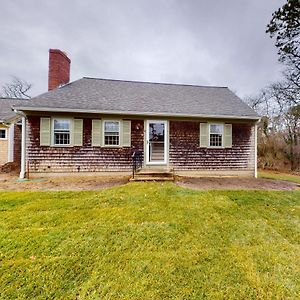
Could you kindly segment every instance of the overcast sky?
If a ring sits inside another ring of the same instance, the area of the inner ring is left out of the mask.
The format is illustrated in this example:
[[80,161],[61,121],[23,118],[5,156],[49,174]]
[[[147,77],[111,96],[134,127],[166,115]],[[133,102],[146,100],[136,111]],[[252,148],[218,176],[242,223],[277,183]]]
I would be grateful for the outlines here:
[[31,93],[33,97],[47,90],[48,54],[49,47],[64,50],[71,59],[71,82],[84,76],[92,77],[146,81],[228,86],[241,97],[256,93],[263,87],[280,76],[280,66],[278,62],[274,43],[265,32],[266,26],[270,19],[273,11],[280,7],[286,1],[272,0],[149,0],[93,0],[69,1],[53,0],[49,1],[33,0],[2,0],[1,5],[0,28],[1,32],[0,55],[0,86],[11,80],[10,75],[15,75],[33,84]]

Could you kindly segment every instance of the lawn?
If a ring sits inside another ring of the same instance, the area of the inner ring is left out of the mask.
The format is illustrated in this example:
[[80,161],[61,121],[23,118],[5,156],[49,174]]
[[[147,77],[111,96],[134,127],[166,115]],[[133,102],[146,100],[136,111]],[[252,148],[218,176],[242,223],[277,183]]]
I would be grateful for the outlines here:
[[181,188],[171,183],[131,183],[126,185],[99,191],[77,192],[0,192],[0,299],[7,299],[221,299],[300,299],[300,191],[283,192],[259,191],[198,191]]
[[258,177],[263,178],[265,178],[277,180],[282,180],[286,181],[295,182],[300,184],[300,176],[292,174],[287,173],[283,173],[272,171],[268,171],[262,170],[258,173]]

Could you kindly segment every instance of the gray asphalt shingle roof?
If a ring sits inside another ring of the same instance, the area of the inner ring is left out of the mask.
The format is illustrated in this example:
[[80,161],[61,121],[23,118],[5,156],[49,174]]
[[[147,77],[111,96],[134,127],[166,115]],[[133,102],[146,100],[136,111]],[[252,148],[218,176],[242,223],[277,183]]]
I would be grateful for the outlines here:
[[230,116],[254,119],[258,118],[256,112],[249,107],[238,97],[226,87],[214,87],[174,84],[139,82],[117,80],[88,78],[84,78],[78,80],[34,98],[24,106],[15,105],[16,108],[26,111],[34,110],[47,111],[66,111],[114,113],[127,114],[153,115],[204,116],[217,116],[230,117]]
[[17,117],[17,114],[11,109],[12,105],[22,105],[28,102],[24,99],[6,98],[0,98],[0,122],[8,122],[13,119]]

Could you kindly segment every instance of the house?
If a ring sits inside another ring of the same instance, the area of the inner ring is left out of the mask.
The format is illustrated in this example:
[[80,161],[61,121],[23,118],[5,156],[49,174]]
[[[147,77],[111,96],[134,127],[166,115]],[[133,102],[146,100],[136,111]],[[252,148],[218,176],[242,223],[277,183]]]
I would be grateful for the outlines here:
[[8,163],[20,164],[21,156],[21,126],[19,122],[21,118],[16,113],[12,111],[11,106],[24,103],[27,101],[24,99],[4,98],[0,98],[0,167]]
[[69,83],[70,60],[61,50],[51,49],[49,53],[49,91],[21,105],[15,105],[14,109],[23,115],[23,130],[27,137],[23,141],[24,155],[22,159],[22,168],[20,176],[24,178],[27,167],[31,173],[68,172],[116,172],[129,173],[132,169],[132,153],[140,151],[144,168],[172,168],[177,175],[221,175],[256,176],[256,126],[259,116],[239,98],[226,87],[218,87],[157,83],[91,78],[86,77]]

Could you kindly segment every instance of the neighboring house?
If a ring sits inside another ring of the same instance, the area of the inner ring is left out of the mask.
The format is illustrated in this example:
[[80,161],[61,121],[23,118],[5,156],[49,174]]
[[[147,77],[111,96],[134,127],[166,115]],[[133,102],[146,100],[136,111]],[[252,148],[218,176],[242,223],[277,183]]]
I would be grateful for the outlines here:
[[26,162],[31,173],[38,172],[102,172],[107,171],[130,172],[132,167],[132,152],[141,151],[144,168],[172,168],[177,175],[239,175],[256,176],[256,126],[259,116],[231,91],[226,87],[213,87],[177,84],[152,83],[90,78],[83,78],[57,88],[61,83],[67,83],[69,77],[70,61],[64,53],[59,50],[50,50],[49,63],[49,91],[21,105],[14,105],[15,109],[26,116],[22,123],[27,126],[26,153],[23,158],[21,177],[25,176]]
[[0,166],[1,166],[9,162],[14,162],[20,165],[21,153],[21,128],[20,121],[21,117],[14,112],[11,107],[13,105],[17,105],[22,104],[28,102],[24,99],[4,98],[0,98]]

